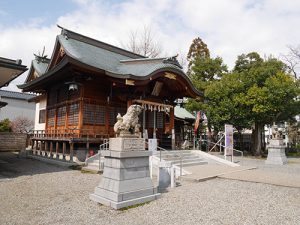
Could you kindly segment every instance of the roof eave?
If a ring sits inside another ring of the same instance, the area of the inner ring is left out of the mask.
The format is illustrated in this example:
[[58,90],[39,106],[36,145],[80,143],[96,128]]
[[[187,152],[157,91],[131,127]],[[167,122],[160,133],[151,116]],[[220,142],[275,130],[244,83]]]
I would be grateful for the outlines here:
[[21,84],[23,85],[18,85],[16,86],[26,92],[27,91],[31,91],[31,88],[34,88],[34,86],[39,84],[40,82],[45,80],[45,79],[49,78],[55,73],[60,70],[69,63],[68,57],[64,57],[60,63],[56,65],[53,69],[47,72],[41,76],[27,83]]

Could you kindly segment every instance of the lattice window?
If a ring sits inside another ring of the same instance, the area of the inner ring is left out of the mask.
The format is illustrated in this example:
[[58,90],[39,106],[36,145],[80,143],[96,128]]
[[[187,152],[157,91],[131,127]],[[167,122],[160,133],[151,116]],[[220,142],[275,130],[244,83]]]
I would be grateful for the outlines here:
[[84,108],[83,117],[83,123],[86,124],[104,125],[105,123],[105,106],[97,105],[93,104],[89,104],[85,103],[83,107]]
[[79,103],[77,103],[69,105],[68,121],[68,123],[73,125],[77,125],[79,120]]
[[163,128],[164,126],[164,113],[162,112],[157,112],[156,116],[157,128]]
[[48,126],[54,126],[55,120],[55,108],[53,109],[48,109],[48,114],[47,112],[48,120]]
[[66,106],[65,106],[58,108],[57,113],[57,125],[60,126],[65,125],[66,110]]
[[112,126],[116,123],[117,119],[116,118],[119,112],[120,113],[122,117],[126,112],[128,110],[124,107],[111,107],[109,110],[109,122],[110,126]]
[[94,122],[94,106],[95,105],[91,104],[84,103],[83,108],[83,124],[93,124]]
[[[164,113],[162,112],[156,112],[156,128],[163,128],[164,126]],[[154,126],[154,115],[155,111],[148,111],[147,114],[146,126],[149,128],[153,128]]]
[[46,111],[47,110],[43,109],[39,111],[39,123],[45,123],[46,121]]
[[94,113],[95,118],[94,120],[96,125],[104,125],[105,123],[105,106],[97,105],[95,105],[95,115]]
[[109,108],[109,125],[112,126],[113,126],[116,120],[115,109],[116,108]]
[[154,112],[155,111],[148,111],[147,116],[148,120],[147,121],[147,127],[149,128],[153,128],[154,126],[154,114],[153,116]]

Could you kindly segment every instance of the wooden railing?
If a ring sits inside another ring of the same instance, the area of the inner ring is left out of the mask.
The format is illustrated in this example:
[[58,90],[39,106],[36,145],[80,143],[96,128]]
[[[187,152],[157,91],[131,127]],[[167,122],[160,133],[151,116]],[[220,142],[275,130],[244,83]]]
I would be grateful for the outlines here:
[[84,129],[71,128],[67,129],[59,129],[39,130],[34,130],[32,133],[32,138],[57,138],[61,139],[68,138],[109,138],[109,134],[105,133],[101,133],[97,132],[92,129]]

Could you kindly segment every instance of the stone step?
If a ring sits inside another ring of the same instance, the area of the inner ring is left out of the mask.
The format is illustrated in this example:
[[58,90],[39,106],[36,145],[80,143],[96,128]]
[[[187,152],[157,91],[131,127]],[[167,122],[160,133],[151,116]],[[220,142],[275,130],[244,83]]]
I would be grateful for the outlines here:
[[[193,159],[183,159],[182,161],[183,165],[185,163],[200,162],[205,162],[205,163],[207,162],[200,158],[195,158]],[[177,160],[173,160],[171,163],[172,165],[177,164],[179,163],[180,165],[181,160],[179,159]]]
[[[168,153],[166,154],[161,154],[161,156],[162,158],[175,157],[188,156],[193,155],[195,154],[189,153]],[[160,156],[159,152],[158,154],[155,154],[155,156],[160,157]]]
[[88,166],[100,167],[99,166],[99,162],[94,162],[96,163],[92,162],[94,163],[88,163],[87,167]]
[[[173,154],[188,153],[193,153],[189,150],[168,150],[164,151],[161,151],[162,155],[163,154]],[[160,151],[157,151],[157,155],[158,153],[159,155]]]
[[[163,160],[168,161],[176,160],[181,159],[180,155],[179,157],[177,156],[173,156],[175,157],[168,157],[166,158],[162,157]],[[200,160],[200,157],[199,156],[191,155],[185,155],[187,156],[182,156],[182,159],[192,159],[199,158]]]
[[[185,167],[199,165],[207,165],[208,163],[209,162],[201,161],[197,161],[193,162],[187,162],[182,164],[182,167]],[[172,164],[178,166],[180,167],[180,163],[174,163],[176,164]]]
[[100,172],[99,167],[100,166],[93,166],[90,165],[82,167],[81,171],[93,173],[99,173]]

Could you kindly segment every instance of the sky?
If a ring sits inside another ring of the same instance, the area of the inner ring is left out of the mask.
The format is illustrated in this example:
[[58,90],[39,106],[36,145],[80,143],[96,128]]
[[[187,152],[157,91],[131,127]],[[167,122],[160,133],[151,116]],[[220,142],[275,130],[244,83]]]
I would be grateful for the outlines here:
[[[207,44],[213,57],[220,56],[231,70],[238,55],[255,51],[259,53],[262,57],[272,55],[276,57],[288,53],[288,46],[300,46],[300,1],[294,0],[168,0],[106,0],[17,0],[0,0],[0,57],[15,59],[21,59],[29,69],[34,53],[42,52],[45,45],[45,55],[51,56],[56,36],[61,32],[57,24],[66,28],[101,41],[121,47],[128,41],[129,32],[140,30],[145,26],[151,27],[156,39],[161,45],[163,52],[163,56],[172,56],[178,53],[185,58],[193,38],[199,37]],[[23,83],[27,75],[27,72],[4,89],[17,91],[16,85]]]

